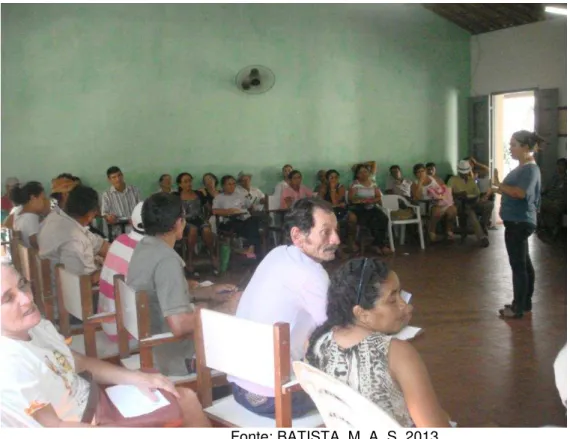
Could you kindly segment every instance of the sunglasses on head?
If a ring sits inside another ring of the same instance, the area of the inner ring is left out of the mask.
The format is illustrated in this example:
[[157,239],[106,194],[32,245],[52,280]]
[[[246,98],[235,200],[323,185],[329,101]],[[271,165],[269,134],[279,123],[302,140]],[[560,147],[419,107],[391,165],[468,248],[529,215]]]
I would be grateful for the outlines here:
[[361,298],[363,288],[369,283],[373,270],[374,266],[374,262],[369,258],[365,258],[362,263],[361,274],[357,292],[356,305],[359,305]]

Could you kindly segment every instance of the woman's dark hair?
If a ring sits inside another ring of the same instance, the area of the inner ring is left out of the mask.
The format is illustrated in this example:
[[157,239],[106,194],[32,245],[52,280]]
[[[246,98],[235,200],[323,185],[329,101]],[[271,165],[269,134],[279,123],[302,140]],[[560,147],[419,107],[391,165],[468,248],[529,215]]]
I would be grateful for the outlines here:
[[292,180],[293,177],[298,174],[299,175],[300,175],[302,179],[302,175],[300,171],[296,170],[292,170],[288,175],[287,179]]
[[340,176],[339,172],[334,169],[330,169],[332,170],[328,170],[325,175],[325,178],[328,182],[329,177],[333,174],[335,174],[340,177]]
[[420,169],[424,169],[427,167],[423,164],[421,163],[417,163],[419,164],[414,165],[413,170],[413,174],[415,175]]
[[540,143],[543,143],[545,140],[540,136],[537,133],[524,130],[514,132],[512,136],[519,144],[528,146],[529,150],[532,152],[536,151]]
[[91,187],[79,185],[70,191],[64,211],[70,216],[74,218],[80,218],[86,215],[90,212],[99,210],[99,197],[97,192]]
[[19,184],[15,185],[10,192],[10,198],[16,206],[24,205],[30,201],[32,196],[36,197],[40,195],[44,192],[44,188],[42,184],[36,181],[31,181],[22,186]]
[[370,172],[370,170],[368,166],[364,164],[359,164],[355,167],[354,171],[353,180],[357,180],[358,172],[359,174],[360,169],[364,168],[368,171]]
[[203,175],[202,182],[205,186],[205,178],[208,176],[212,177],[214,179],[215,183],[215,187],[217,187],[219,182],[218,178],[212,173],[208,172]]
[[171,231],[174,227],[178,219],[185,216],[183,205],[181,199],[177,196],[173,194],[161,193],[157,193],[152,195],[144,201],[142,208],[142,218],[145,234],[152,236],[165,234]]
[[[313,332],[310,338],[306,356],[309,364],[316,364],[316,359],[312,353],[315,342],[334,327],[345,327],[354,323],[353,308],[357,305],[366,310],[372,309],[379,295],[377,284],[385,282],[391,270],[385,263],[376,259],[356,258],[347,262],[332,274],[327,296],[327,320]],[[359,293],[359,287],[361,287],[359,300],[357,300]]]
[[284,220],[284,229],[286,238],[290,241],[290,233],[292,228],[295,227],[299,228],[303,234],[308,234],[314,226],[314,214],[317,209],[320,209],[327,213],[333,213],[334,211],[332,205],[328,202],[324,200],[316,198],[303,198],[296,201],[295,202],[286,214]]
[[228,180],[233,179],[234,181],[238,181],[231,175],[224,175],[221,180],[221,186],[222,184],[222,188]]
[[393,165],[391,166],[390,166],[389,170],[390,172],[395,169],[397,169],[401,171],[401,169],[399,165]]
[[[193,176],[189,173],[185,172],[181,172],[176,178],[176,183],[179,187],[184,176],[189,176],[191,180],[193,180]],[[180,191],[180,186],[179,189]]]
[[170,174],[162,174],[159,178],[158,182],[161,183],[162,183],[162,182],[164,179],[165,178],[168,176],[170,176]]

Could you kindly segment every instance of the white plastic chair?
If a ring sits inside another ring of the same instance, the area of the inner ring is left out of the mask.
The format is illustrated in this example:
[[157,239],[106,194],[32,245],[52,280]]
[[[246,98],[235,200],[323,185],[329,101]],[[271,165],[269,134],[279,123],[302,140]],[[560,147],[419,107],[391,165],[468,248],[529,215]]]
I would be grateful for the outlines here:
[[[289,428],[315,428],[322,425],[322,419],[316,410],[291,421],[291,393],[299,384],[291,379],[290,364],[289,325],[285,323],[263,324],[205,309],[199,309],[195,338],[198,372],[198,394],[205,413],[216,426],[230,426],[244,428]],[[210,369],[221,371],[228,375],[267,388],[275,389],[276,419],[260,416],[248,410],[235,401],[233,395],[212,402]]]
[[[401,196],[397,195],[383,195],[383,205],[388,211],[388,217],[390,220],[390,244],[393,251],[394,249],[393,239],[391,231],[392,226],[400,226],[399,234],[400,240],[400,245],[404,244],[405,240],[406,224],[417,224],[420,240],[421,250],[425,249],[421,211],[420,206],[412,205],[408,200]],[[413,218],[404,220],[395,220],[391,218],[390,212],[399,210],[400,208],[399,202],[401,201],[407,208],[412,208],[415,214]]]
[[293,366],[296,376],[302,388],[310,395],[325,423],[327,429],[382,430],[389,430],[403,428],[400,424],[375,404],[347,385],[304,362],[294,361]]

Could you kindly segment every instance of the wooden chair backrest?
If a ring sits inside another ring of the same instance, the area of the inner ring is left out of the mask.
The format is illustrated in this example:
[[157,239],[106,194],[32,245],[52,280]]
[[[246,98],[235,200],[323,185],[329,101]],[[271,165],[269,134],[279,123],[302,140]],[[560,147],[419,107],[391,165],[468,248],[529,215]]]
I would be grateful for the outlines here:
[[92,296],[92,290],[91,279],[89,275],[75,275],[66,270],[63,264],[57,264],[55,273],[56,277],[57,294],[60,322],[60,331],[65,336],[70,336],[69,314],[85,322],[89,316],[94,315]]
[[347,385],[327,374],[303,362],[295,361],[293,367],[296,377],[304,391],[309,394],[316,406],[328,429],[340,430],[351,429],[359,430],[364,429],[381,430],[390,430],[403,427],[375,404]]
[[218,312],[200,308],[197,312],[197,321],[194,340],[196,348],[198,388],[198,395],[204,408],[212,405],[211,369],[266,387],[275,388],[276,408],[276,426],[281,427],[291,426],[291,394],[282,390],[282,386],[290,381],[290,335],[288,323],[277,323],[273,325],[261,324]]

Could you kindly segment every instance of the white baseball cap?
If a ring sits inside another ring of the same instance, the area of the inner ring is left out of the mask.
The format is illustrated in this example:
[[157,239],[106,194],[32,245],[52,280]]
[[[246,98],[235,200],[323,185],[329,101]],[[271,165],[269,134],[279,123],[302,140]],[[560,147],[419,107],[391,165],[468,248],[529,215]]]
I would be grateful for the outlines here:
[[144,227],[142,219],[142,207],[144,203],[143,202],[139,202],[135,207],[132,212],[131,217],[131,223],[133,227],[137,232],[144,233]]

